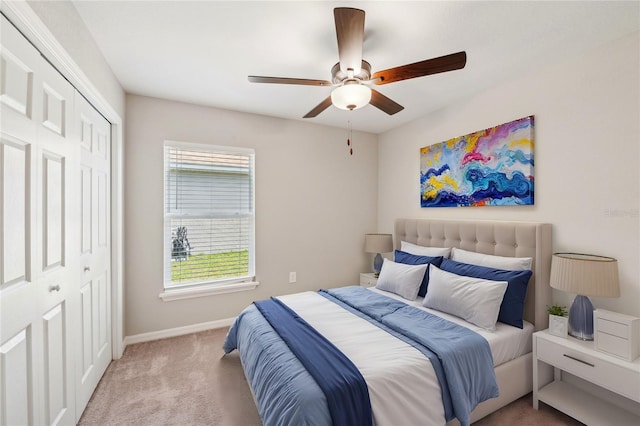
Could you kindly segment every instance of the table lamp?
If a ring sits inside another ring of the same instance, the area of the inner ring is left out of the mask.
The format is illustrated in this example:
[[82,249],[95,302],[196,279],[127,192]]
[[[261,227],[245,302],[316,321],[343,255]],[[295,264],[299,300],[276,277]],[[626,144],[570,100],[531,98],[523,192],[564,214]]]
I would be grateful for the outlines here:
[[570,293],[576,293],[575,298],[569,312],[569,335],[582,340],[593,340],[594,333],[593,320],[593,305],[587,296],[600,297],[620,297],[617,260],[613,258],[595,255],[572,253],[554,253],[552,259],[550,283],[551,287]]
[[365,234],[365,253],[375,253],[376,255],[373,262],[373,272],[376,277],[379,275],[383,262],[381,254],[393,251],[393,243],[391,234]]

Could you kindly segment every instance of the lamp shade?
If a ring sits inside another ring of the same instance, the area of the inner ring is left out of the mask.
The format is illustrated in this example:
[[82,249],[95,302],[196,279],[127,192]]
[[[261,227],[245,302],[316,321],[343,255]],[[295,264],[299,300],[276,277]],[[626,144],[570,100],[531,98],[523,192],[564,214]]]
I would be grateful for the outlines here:
[[347,82],[333,90],[331,94],[331,98],[333,105],[340,109],[347,110],[353,110],[358,109],[368,104],[371,98],[371,88],[356,82],[352,83]]
[[365,234],[365,253],[385,253],[393,251],[393,243],[391,234]]
[[585,296],[600,297],[620,297],[617,260],[613,258],[587,254],[567,253],[555,253],[552,258],[550,283],[551,287],[567,292]]

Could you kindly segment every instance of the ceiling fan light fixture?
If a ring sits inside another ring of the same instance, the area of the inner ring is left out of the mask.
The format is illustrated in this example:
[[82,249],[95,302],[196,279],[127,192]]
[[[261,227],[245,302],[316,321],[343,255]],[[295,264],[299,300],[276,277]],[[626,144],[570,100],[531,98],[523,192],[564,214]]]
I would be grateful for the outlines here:
[[356,81],[351,82],[346,82],[332,91],[331,96],[332,104],[340,109],[347,110],[355,110],[367,105],[370,101],[371,97],[371,89],[368,87]]
[[385,85],[391,83],[465,68],[467,53],[463,51],[439,57],[391,68],[371,74],[371,64],[362,58],[362,51],[364,39],[364,25],[365,11],[351,7],[336,7],[334,11],[334,17],[338,49],[339,62],[331,68],[331,81],[310,79],[283,77],[249,76],[249,82],[304,85],[313,86],[335,86],[335,90],[302,118],[314,118],[332,105],[343,110],[354,110],[369,104],[390,116],[402,111],[404,107],[376,90],[369,88],[368,84]]

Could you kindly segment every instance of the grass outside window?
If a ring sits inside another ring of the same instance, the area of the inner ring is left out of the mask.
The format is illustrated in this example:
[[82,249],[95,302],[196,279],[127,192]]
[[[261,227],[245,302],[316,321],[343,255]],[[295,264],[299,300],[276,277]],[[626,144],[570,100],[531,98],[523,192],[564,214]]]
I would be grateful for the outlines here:
[[182,261],[171,261],[171,284],[179,284],[191,282],[202,282],[248,275],[249,271],[249,254],[247,250],[210,254],[195,254]]

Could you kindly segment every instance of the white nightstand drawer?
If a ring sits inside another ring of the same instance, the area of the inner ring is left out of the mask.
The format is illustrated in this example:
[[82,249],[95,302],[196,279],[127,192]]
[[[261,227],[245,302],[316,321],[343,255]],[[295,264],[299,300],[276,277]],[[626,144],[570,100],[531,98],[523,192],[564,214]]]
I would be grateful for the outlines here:
[[597,375],[596,359],[591,356],[556,344],[544,339],[538,339],[537,346],[537,355],[539,359],[555,366],[563,370],[570,372],[586,379],[586,380],[593,381]]
[[599,343],[599,351],[610,353],[619,357],[626,358],[629,352],[629,347],[630,341],[626,338],[618,337],[618,336],[599,331],[598,331],[596,337]]
[[595,349],[631,361],[635,360],[640,354],[640,318],[630,316],[601,309],[594,310],[594,340]]
[[539,338],[537,342],[537,358],[570,373],[638,402],[640,402],[640,371],[629,369],[603,359],[601,355],[593,356],[581,350],[577,350]]
[[626,339],[629,339],[629,325],[607,320],[603,318],[599,318],[598,325],[598,330],[611,335]]

